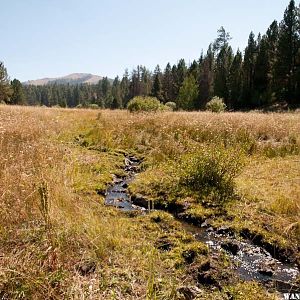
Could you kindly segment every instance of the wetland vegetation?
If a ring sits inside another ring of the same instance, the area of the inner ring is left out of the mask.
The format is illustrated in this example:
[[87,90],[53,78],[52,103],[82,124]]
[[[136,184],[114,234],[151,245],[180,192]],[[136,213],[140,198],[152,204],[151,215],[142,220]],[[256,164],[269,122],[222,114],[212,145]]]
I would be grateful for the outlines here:
[[[0,106],[1,173],[1,224],[0,289],[2,299],[25,298],[128,299],[280,299],[280,294],[272,284],[255,280],[245,280],[236,273],[232,253],[236,247],[227,242],[231,235],[240,243],[248,242],[268,251],[273,256],[284,262],[299,264],[300,176],[299,152],[300,142],[300,113],[235,113],[183,112],[133,113],[125,111],[56,109]],[[129,169],[135,176],[125,187],[132,200],[150,201],[155,210],[145,214],[138,211],[124,211],[105,205],[105,193],[116,179],[126,177]],[[218,232],[226,239],[216,252],[187,224]],[[266,264],[259,270],[271,279],[276,273],[275,266]],[[134,157],[138,163],[135,170],[126,168],[126,157]],[[299,286],[299,275],[288,282],[295,287]]]

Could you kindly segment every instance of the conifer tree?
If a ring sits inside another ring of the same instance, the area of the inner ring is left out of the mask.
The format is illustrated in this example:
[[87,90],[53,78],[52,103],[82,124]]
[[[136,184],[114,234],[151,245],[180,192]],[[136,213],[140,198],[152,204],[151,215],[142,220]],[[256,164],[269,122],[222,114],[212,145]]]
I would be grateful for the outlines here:
[[188,70],[188,75],[192,75],[195,77],[193,78],[198,78],[199,76],[199,65],[197,61],[195,60],[194,59]]
[[218,30],[218,36],[213,45],[213,49],[215,53],[216,58],[214,72],[214,95],[218,96],[225,99],[226,104],[228,105],[229,95],[229,90],[228,83],[230,68],[233,58],[233,54],[232,49],[229,45],[229,42],[231,39],[230,33],[226,32],[223,26]]
[[243,81],[242,100],[243,104],[242,105],[249,108],[251,105],[251,100],[253,96],[253,89],[254,71],[257,52],[257,47],[255,39],[255,35],[252,31],[249,36],[248,43],[248,44],[245,50],[244,60],[243,67]]
[[152,91],[152,95],[161,101],[163,101],[163,97],[162,82],[162,74],[159,65],[157,65],[154,71],[154,75]]
[[141,95],[146,96],[150,94],[152,89],[152,80],[150,71],[144,66],[142,67],[141,68]]
[[214,75],[213,71],[214,67],[214,53],[212,49],[212,45],[210,45],[207,51],[207,53],[199,67],[198,91],[199,97],[198,95],[198,100],[196,104],[196,109],[203,108],[204,108],[206,104],[213,95],[213,79]]
[[275,89],[276,91],[275,72],[276,59],[278,43],[278,38],[279,30],[277,21],[273,21],[266,33],[265,39],[266,43],[268,59],[269,69],[269,75],[268,73],[269,81],[269,90],[268,92],[271,98],[269,100],[271,101],[276,100]]
[[187,73],[187,67],[184,59],[180,59],[177,65],[173,67],[172,72],[173,70],[174,87],[176,95],[180,94],[179,93],[180,88],[182,85],[186,77]]
[[229,77],[230,69],[233,58],[232,48],[229,45],[229,48],[226,44],[225,46],[221,48],[217,56],[214,73],[214,95],[224,99],[227,106],[228,106],[229,94]]
[[179,94],[177,100],[177,104],[178,108],[186,110],[192,110],[195,108],[195,104],[198,98],[198,85],[196,80],[193,75],[189,75],[189,76],[185,78],[183,83],[180,89]]
[[240,99],[241,101],[242,83],[242,64],[243,60],[242,53],[238,50],[234,58],[230,68],[228,82],[230,105],[229,107],[234,109],[241,108]]
[[277,89],[277,95],[280,100],[286,100],[292,104],[294,97],[296,85],[296,60],[299,47],[298,42],[299,44],[298,20],[297,16],[298,14],[296,6],[294,0],[291,0],[284,14],[284,18],[280,24],[279,31],[278,47],[276,64],[275,69],[275,78]]
[[0,103],[3,102],[8,103],[10,102],[10,98],[12,94],[12,90],[9,83],[9,79],[6,68],[5,67],[3,63],[4,62],[0,62]]
[[213,45],[213,51],[217,54],[223,49],[228,47],[229,45],[228,41],[229,42],[232,39],[229,32],[226,32],[225,28],[222,26],[218,31],[218,36]]
[[164,102],[172,102],[174,101],[176,97],[174,87],[174,81],[173,77],[172,70],[170,63],[168,63],[164,71],[162,79],[162,86],[163,98]]
[[120,84],[121,94],[123,105],[125,108],[130,98],[130,86],[128,70],[126,69]]
[[108,78],[106,77],[105,76],[102,80],[101,86],[102,90],[102,93],[104,101],[105,108],[107,108],[111,107],[112,101],[112,89],[111,84]]
[[267,43],[265,36],[258,41],[257,51],[258,49],[257,57],[255,63],[254,69],[253,84],[253,90],[254,90],[251,101],[251,106],[254,107],[260,107],[258,106],[269,104],[271,97],[270,93],[269,80],[270,68]]
[[297,50],[298,49],[296,56],[296,62],[295,83],[296,81],[295,90],[295,103],[299,108],[300,104],[300,5],[299,3],[298,12],[297,22],[298,40]]
[[14,79],[11,83],[12,94],[11,97],[11,104],[16,104],[21,105],[25,104],[25,96],[23,91],[23,87],[20,81],[16,79]]
[[130,98],[141,95],[140,88],[140,69],[139,65],[136,71],[136,69],[133,69],[131,76],[130,85]]
[[122,104],[121,87],[119,78],[118,76],[114,79],[112,87],[112,103],[111,108],[115,109],[120,108],[122,108],[123,105]]

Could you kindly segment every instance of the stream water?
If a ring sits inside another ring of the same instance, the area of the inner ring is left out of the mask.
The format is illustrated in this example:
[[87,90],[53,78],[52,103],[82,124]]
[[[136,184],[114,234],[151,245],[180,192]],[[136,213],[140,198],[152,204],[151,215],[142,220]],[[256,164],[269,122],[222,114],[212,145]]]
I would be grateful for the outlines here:
[[124,169],[127,175],[124,177],[120,177],[114,176],[113,182],[111,186],[107,190],[105,200],[105,205],[113,206],[121,210],[126,211],[131,211],[138,210],[145,211],[145,208],[132,204],[131,198],[128,192],[128,185],[133,179],[138,170],[141,161],[132,156],[126,156],[125,159],[125,167]]
[[[280,292],[300,292],[300,287],[293,283],[300,273],[298,267],[294,264],[283,262],[271,256],[271,254],[261,247],[254,245],[251,241],[237,237],[226,230],[226,228],[221,228],[216,230],[206,225],[199,227],[191,225],[186,222],[180,221],[186,231],[194,235],[196,239],[208,245],[211,255],[220,255],[224,250],[230,258],[232,263],[232,267],[238,276],[242,279],[247,281],[254,280],[262,283],[271,289],[275,289]],[[112,184],[107,190],[105,200],[105,205],[113,206],[124,211],[140,211],[145,212],[147,208],[134,205],[128,192],[128,184],[133,180],[135,175],[138,171],[140,161],[131,155],[125,158],[125,168],[126,176],[121,178],[115,177]]]

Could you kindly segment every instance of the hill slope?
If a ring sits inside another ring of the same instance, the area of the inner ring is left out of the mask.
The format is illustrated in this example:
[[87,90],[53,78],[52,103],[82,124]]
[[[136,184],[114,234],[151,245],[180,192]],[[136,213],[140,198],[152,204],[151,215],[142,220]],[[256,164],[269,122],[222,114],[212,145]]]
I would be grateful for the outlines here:
[[103,78],[103,77],[100,76],[87,73],[73,73],[62,77],[52,78],[46,78],[34,80],[30,80],[23,83],[23,84],[28,85],[44,85],[57,83],[60,84],[68,84],[66,83],[73,84],[80,84],[84,83],[93,84],[99,83],[97,82]]

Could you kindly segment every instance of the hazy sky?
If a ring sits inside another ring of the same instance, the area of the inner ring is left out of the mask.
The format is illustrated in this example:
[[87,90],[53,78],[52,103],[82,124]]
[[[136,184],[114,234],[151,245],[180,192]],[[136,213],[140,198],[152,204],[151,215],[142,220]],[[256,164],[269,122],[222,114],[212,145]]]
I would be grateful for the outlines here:
[[175,0],[105,0],[0,0],[0,60],[4,61],[11,78],[17,78],[23,80],[60,76],[75,72],[85,72],[111,77],[123,74],[125,67],[130,69],[138,64],[142,64],[152,69],[159,63],[163,69],[167,62],[175,63],[182,57],[188,62],[199,57],[202,49],[206,50],[210,42],[214,40],[217,34],[217,30],[222,26],[233,36],[231,43],[234,49],[245,47],[250,31],[259,32],[264,32],[274,19],[281,20],[289,0]]

